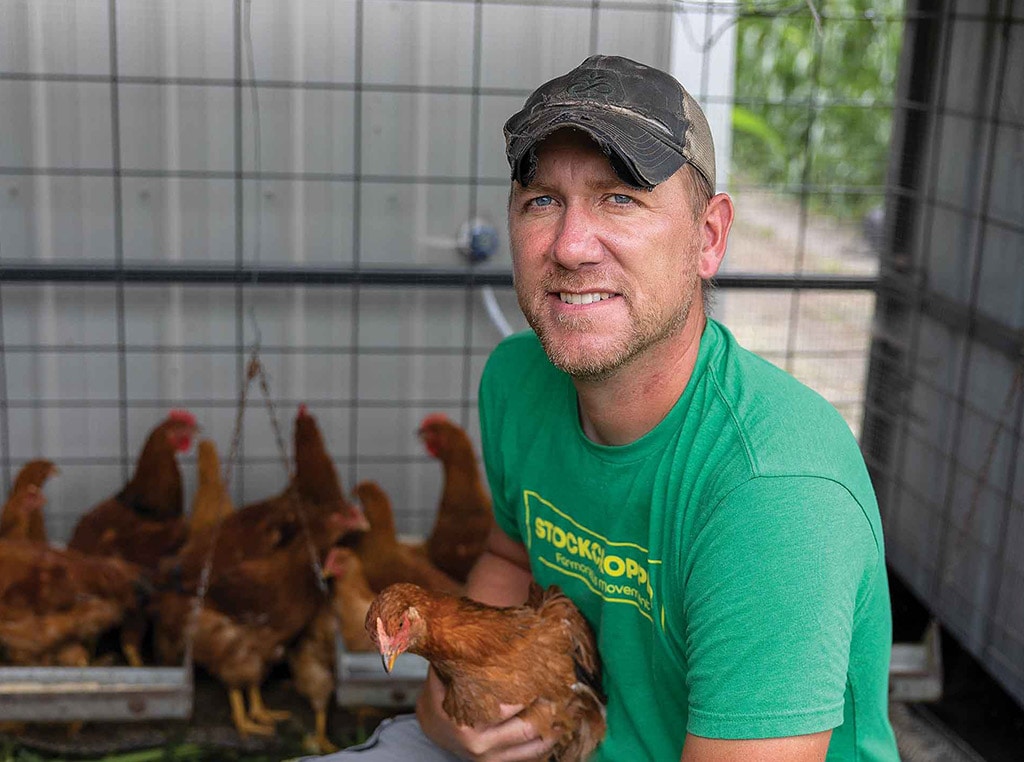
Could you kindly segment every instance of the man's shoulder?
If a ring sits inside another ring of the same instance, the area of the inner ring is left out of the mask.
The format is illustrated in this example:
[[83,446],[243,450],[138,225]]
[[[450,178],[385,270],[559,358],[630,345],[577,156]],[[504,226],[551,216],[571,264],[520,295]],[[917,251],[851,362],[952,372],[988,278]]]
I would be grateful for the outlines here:
[[861,460],[856,442],[849,425],[836,408],[820,394],[789,373],[741,346],[723,327],[725,337],[718,355],[709,367],[710,380],[720,401],[729,411],[729,419],[745,442],[756,464],[754,470],[763,473],[795,471],[812,472],[829,462],[834,465],[837,458],[847,466],[857,466]]

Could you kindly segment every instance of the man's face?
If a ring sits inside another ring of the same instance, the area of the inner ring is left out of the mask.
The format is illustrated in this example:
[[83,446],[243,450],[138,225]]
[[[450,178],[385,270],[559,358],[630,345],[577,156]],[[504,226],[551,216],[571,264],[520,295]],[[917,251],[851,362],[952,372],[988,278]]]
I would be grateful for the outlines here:
[[537,147],[538,168],[529,188],[514,183],[510,202],[509,219],[515,286],[521,308],[555,366],[575,377],[588,380],[602,380],[665,341],[679,334],[700,294],[698,263],[701,247],[701,226],[694,218],[688,182],[681,171],[649,192],[623,184],[597,145],[578,132],[563,129]]

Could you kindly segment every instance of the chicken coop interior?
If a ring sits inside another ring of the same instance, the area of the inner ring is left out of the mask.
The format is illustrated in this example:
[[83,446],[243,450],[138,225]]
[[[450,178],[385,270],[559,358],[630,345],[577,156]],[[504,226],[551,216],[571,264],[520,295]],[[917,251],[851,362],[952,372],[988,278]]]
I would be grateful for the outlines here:
[[[160,664],[151,636],[139,642],[140,665],[131,667],[116,635],[89,631],[94,650],[72,665],[66,651],[27,656],[5,640],[13,587],[0,584],[0,753],[129,749],[133,726],[171,721],[195,749],[251,749],[257,760],[300,755],[277,735],[243,731],[229,708],[231,685],[219,685],[183,621],[220,588],[214,550],[185,538],[200,486],[199,439],[214,443],[229,509],[291,498],[307,440],[321,443],[345,505],[369,506],[373,481],[387,494],[399,538],[411,545],[431,534],[449,476],[422,430],[439,413],[463,431],[478,460],[477,386],[488,355],[503,337],[528,328],[514,296],[506,214],[510,184],[501,126],[537,86],[597,53],[620,55],[670,71],[705,108],[714,137],[720,188],[732,196],[738,213],[709,309],[745,346],[815,389],[839,410],[859,440],[879,498],[893,593],[895,636],[926,655],[908,685],[930,687],[897,711],[904,760],[1010,760],[1024,748],[1024,82],[1024,1],[1010,0],[78,0],[0,0],[0,480],[11,505],[25,464],[45,458],[58,469],[40,488],[46,544],[73,548],[84,517],[131,485],[153,433],[188,428],[188,446],[161,456],[181,473],[179,532],[138,553],[192,556],[190,593],[178,596],[178,661]],[[357,739],[337,718],[376,702],[391,711],[414,695],[422,664],[387,679],[376,653],[364,663],[339,639],[327,658],[332,670],[328,733],[339,746]],[[336,524],[301,514],[307,570],[319,580]],[[287,666],[297,635],[266,661],[268,705],[303,681]],[[295,727],[314,733],[315,707],[300,698]],[[57,719],[87,721],[77,737],[52,730]],[[214,715],[225,732],[188,735]],[[6,549],[0,575],[18,563]]]

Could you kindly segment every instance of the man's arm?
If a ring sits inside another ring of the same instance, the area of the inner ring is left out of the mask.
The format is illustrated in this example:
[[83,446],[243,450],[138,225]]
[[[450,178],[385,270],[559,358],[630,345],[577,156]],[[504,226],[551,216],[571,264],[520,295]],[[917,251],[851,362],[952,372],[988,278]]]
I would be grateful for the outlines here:
[[524,545],[512,539],[495,524],[488,538],[487,545],[471,571],[466,586],[466,595],[481,602],[497,606],[520,605],[526,601],[531,577],[528,553]]
[[826,757],[832,730],[813,734],[771,739],[731,740],[713,739],[687,734],[681,762],[822,762]]

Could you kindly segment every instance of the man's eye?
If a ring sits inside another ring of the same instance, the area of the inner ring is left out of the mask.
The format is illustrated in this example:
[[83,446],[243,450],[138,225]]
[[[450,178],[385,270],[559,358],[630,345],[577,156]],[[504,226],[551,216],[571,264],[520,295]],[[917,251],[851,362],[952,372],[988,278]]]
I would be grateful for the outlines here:
[[612,198],[615,204],[623,204],[623,205],[632,203],[633,201],[632,197],[624,194],[613,194]]
[[553,203],[553,199],[549,196],[540,196],[530,200],[530,205],[538,207],[544,207],[548,206]]

